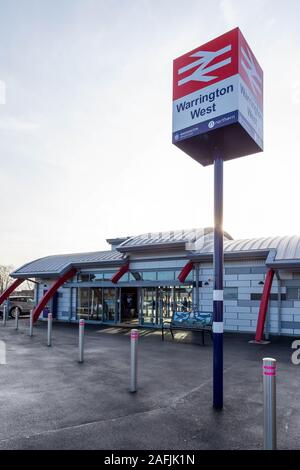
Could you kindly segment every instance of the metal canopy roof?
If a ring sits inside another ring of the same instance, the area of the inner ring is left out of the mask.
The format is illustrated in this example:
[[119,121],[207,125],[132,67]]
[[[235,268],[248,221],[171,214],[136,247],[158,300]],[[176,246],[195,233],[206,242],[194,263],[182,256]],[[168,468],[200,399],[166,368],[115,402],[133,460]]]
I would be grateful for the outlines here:
[[24,265],[12,273],[11,276],[16,278],[41,277],[56,277],[61,275],[72,267],[93,267],[109,265],[119,265],[125,262],[125,258],[120,252],[110,250],[108,251],[94,252],[71,254],[49,256],[47,257],[38,259]]
[[[268,256],[267,264],[278,263],[284,265],[284,263],[290,264],[292,262],[300,265],[300,236],[296,235],[292,236],[265,237],[250,239],[224,240],[224,253],[228,255],[238,255],[242,256],[246,254],[252,256],[261,254],[266,257]],[[194,253],[194,257],[202,257],[206,255],[211,255],[213,251],[213,239],[206,238],[206,241],[202,248]]]
[[233,240],[229,242],[225,242],[226,247],[225,248],[226,251],[243,251],[276,250],[276,254],[273,261],[286,260],[300,260],[300,236],[295,235],[293,236],[285,236],[271,237],[251,239],[241,240]]
[[[50,256],[33,261],[24,265],[12,273],[12,277],[19,278],[42,277],[59,277],[72,267],[81,268],[96,268],[108,266],[121,266],[129,258],[124,254],[136,251],[184,249],[188,259],[199,260],[212,257],[213,249],[213,228],[151,233],[129,238],[120,244],[116,250]],[[285,236],[234,240],[224,231],[224,253],[226,257],[257,257],[265,259],[267,265],[285,268],[291,266],[300,268],[300,236]]]
[[[197,246],[202,246],[206,237],[210,238],[213,234],[213,227],[207,227],[205,228],[199,228],[187,230],[182,230],[163,232],[152,232],[132,237],[120,244],[116,249],[120,252],[125,252],[129,253],[135,251],[148,251],[155,248],[159,250],[170,249],[179,249],[181,246],[184,250],[187,243],[194,244]],[[228,233],[224,232],[224,237],[231,240],[232,238]]]

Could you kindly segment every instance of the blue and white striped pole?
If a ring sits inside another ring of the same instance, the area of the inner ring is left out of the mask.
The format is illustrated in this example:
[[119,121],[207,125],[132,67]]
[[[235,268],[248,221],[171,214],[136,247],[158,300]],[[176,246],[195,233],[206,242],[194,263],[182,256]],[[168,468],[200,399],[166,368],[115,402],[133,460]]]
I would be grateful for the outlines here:
[[223,408],[223,160],[219,151],[215,149],[214,154],[214,280],[213,303],[213,407],[219,410]]

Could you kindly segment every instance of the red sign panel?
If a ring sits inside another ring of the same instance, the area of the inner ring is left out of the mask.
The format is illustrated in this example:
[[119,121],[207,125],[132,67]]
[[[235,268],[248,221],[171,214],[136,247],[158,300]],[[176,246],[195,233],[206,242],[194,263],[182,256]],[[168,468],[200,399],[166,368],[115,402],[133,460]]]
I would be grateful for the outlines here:
[[232,76],[238,73],[238,37],[239,29],[237,28],[205,44],[174,60],[173,67],[173,100],[175,100],[220,81]]

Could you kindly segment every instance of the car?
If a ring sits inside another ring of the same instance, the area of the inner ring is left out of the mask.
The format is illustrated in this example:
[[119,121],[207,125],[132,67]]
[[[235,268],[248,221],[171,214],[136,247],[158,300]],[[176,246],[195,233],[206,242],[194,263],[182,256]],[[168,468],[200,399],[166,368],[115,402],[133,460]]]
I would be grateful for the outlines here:
[[[34,300],[30,297],[22,296],[13,296],[9,297],[9,313],[8,317],[15,318],[17,310],[18,310],[20,316],[23,315],[29,315],[31,310],[34,308],[35,304]],[[0,313],[1,317],[3,317],[3,313],[4,305],[3,303],[0,307]]]

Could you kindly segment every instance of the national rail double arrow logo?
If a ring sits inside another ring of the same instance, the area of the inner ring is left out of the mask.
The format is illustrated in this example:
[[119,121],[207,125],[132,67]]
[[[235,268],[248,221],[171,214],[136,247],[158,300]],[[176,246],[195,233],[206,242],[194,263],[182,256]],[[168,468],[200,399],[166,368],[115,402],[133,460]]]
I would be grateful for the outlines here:
[[248,47],[246,47],[247,51],[242,47],[241,47],[242,57],[241,61],[241,65],[246,73],[253,91],[256,95],[262,95],[262,79],[260,75],[259,75],[255,65],[253,57]]
[[210,65],[215,59],[221,56],[226,53],[231,51],[232,47],[231,44],[227,46],[216,51],[199,51],[189,56],[198,58],[193,62],[183,67],[178,70],[178,75],[184,74],[186,72],[197,67],[191,74],[179,80],[178,81],[178,86],[180,86],[191,81],[208,82],[216,79],[219,76],[213,75],[207,75],[214,71],[219,69],[231,63],[231,57],[225,59]]

